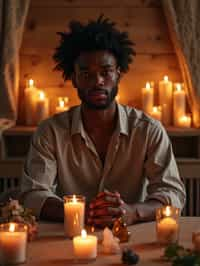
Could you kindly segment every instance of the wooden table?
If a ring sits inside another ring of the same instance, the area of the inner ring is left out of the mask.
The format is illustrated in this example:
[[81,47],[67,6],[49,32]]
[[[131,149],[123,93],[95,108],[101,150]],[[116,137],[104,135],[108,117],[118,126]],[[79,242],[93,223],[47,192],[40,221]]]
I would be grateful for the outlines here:
[[[82,265],[74,262],[73,253],[72,241],[65,238],[63,230],[63,224],[40,224],[39,229],[39,235],[38,239],[28,244],[27,266],[53,266]],[[163,253],[163,249],[156,243],[155,222],[145,223],[132,226],[129,228],[132,233],[131,238],[128,244],[124,244],[121,246],[128,245],[138,253],[140,257],[140,262],[136,265],[141,266],[171,265],[169,263],[165,263],[159,259]],[[200,229],[200,217],[181,217],[180,222],[180,239],[179,243],[185,247],[192,247],[191,236],[192,238],[192,232]],[[114,266],[118,266],[122,265],[121,260],[121,255],[106,255],[102,253],[102,247],[99,242],[98,249],[98,256],[96,260],[88,265]],[[102,232],[97,233],[99,240],[102,236]]]

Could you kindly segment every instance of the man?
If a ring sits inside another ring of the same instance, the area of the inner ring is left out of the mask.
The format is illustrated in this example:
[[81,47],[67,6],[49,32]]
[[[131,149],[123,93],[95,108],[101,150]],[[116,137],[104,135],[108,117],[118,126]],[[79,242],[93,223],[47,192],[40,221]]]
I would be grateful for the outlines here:
[[[118,90],[118,85],[121,75],[127,71],[135,53],[133,49],[133,44],[129,39],[127,33],[119,31],[113,23],[101,16],[97,21],[90,21],[86,26],[78,22],[71,22],[68,32],[60,33],[61,41],[55,52],[54,58],[57,63],[56,68],[62,71],[64,79],[71,79],[74,86],[77,90],[81,102],[80,106],[72,108],[68,111],[56,115],[42,123],[34,134],[24,171],[22,182],[22,187],[24,203],[27,207],[32,208],[37,216],[43,219],[58,221],[63,221],[63,196],[69,194],[78,194],[85,195],[88,206],[87,217],[87,222],[94,225],[103,226],[112,224],[115,218],[123,215],[128,225],[141,221],[147,221],[155,218],[155,209],[163,205],[172,204],[182,209],[185,199],[185,189],[180,179],[169,139],[161,124],[138,110],[117,104],[115,100]],[[147,182],[147,196],[143,199],[144,186]]]

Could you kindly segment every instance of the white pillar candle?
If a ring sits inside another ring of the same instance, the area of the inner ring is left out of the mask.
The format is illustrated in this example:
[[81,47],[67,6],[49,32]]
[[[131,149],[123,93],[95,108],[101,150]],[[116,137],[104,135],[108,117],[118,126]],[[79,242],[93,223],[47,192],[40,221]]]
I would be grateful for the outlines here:
[[163,80],[159,82],[159,104],[161,105],[162,109],[162,121],[164,125],[168,126],[171,124],[172,110],[172,82],[168,80],[168,77],[166,76],[165,75]]
[[85,206],[85,198],[82,196],[70,195],[64,197],[64,227],[66,235],[66,236],[71,238],[73,237],[81,234],[81,230],[82,230],[84,226]]
[[147,113],[148,114],[150,114],[153,108],[154,98],[154,91],[149,82],[147,82],[145,88],[142,88],[142,105],[143,111]]
[[186,128],[190,128],[191,126],[191,115],[184,115],[180,117],[179,116],[179,120],[178,123],[179,127]]
[[59,97],[58,100],[58,106],[56,106],[56,113],[64,112],[65,111],[69,110],[69,107],[67,105],[68,101],[68,97],[63,97],[65,98]]
[[46,97],[44,92],[43,91],[39,91],[39,95],[36,103],[36,107],[35,114],[36,120],[36,124],[38,124],[43,120],[47,118],[48,118],[49,114],[49,101],[47,97]]
[[34,82],[31,78],[28,82],[28,86],[25,88],[24,93],[24,102],[25,120],[25,124],[31,126],[35,125],[35,112],[36,102],[37,94],[37,90],[34,85]]
[[156,220],[157,238],[159,243],[165,244],[174,243],[178,241],[179,229],[179,225],[178,221],[179,215],[180,214],[179,209],[176,208],[171,206],[165,206],[167,207],[160,208],[157,210],[156,215]]
[[0,265],[10,265],[14,264],[23,263],[26,261],[26,256],[27,236],[27,228],[23,225],[22,225],[15,223],[10,223],[6,224],[2,224],[0,227]]
[[92,260],[96,258],[97,256],[97,237],[93,235],[87,235],[87,233],[84,229],[83,231],[82,229],[81,236],[77,236],[73,238],[73,244],[74,254],[77,260]]
[[181,84],[177,83],[175,85],[175,89],[173,93],[173,112],[174,124],[175,126],[179,126],[179,118],[185,115],[186,107],[186,97],[185,92],[182,88]]
[[150,113],[150,114],[153,118],[158,120],[161,121],[162,119],[162,111],[160,106],[154,106],[151,112]]

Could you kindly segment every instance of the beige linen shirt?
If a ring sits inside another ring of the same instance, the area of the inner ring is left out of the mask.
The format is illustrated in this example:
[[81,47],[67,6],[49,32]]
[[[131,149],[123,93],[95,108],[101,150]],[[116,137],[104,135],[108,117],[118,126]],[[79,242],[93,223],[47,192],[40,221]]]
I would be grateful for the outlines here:
[[24,202],[25,206],[33,209],[35,214],[39,217],[42,206],[48,197],[56,197],[61,200],[64,195],[71,194],[81,194],[86,196],[87,202],[89,202],[101,191],[105,189],[112,191],[118,191],[125,202],[130,204],[145,200],[156,199],[165,204],[170,204],[182,208],[185,201],[185,189],[183,184],[180,179],[173,153],[170,141],[165,130],[159,122],[144,114],[143,112],[133,108],[117,104],[118,116],[117,126],[110,141],[104,165],[102,163],[93,143],[84,128],[81,117],[81,106],[73,107],[69,111],[58,114],[41,123],[33,137],[29,153],[24,167],[24,171],[21,188],[24,196]]

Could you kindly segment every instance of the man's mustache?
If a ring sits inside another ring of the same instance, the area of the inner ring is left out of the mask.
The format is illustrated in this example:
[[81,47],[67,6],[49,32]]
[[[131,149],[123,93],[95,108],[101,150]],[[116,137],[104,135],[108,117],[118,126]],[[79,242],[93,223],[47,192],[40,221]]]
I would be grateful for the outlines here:
[[107,95],[108,95],[108,91],[100,88],[95,88],[93,89],[88,89],[88,93],[86,94],[91,95],[97,93],[101,93]]

